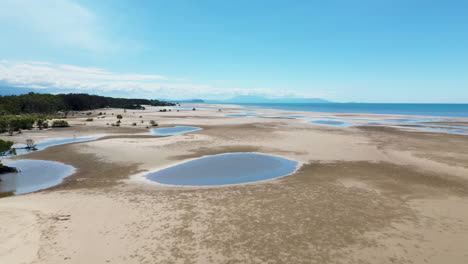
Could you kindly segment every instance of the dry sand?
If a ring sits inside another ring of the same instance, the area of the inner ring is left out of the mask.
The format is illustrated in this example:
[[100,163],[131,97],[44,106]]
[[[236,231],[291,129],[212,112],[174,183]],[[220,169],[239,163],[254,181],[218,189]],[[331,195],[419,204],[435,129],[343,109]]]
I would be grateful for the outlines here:
[[[28,138],[39,140],[77,136],[104,136],[95,141],[53,147],[16,158],[54,160],[75,166],[79,170],[56,187],[33,193],[0,199],[0,263],[468,263],[468,136],[429,132],[411,131],[388,127],[364,126],[341,128],[309,124],[304,119],[243,117],[224,117],[225,114],[245,113],[245,109],[234,106],[196,106],[198,111],[158,112],[158,108],[149,108],[145,111],[99,110],[124,115],[122,127],[111,127],[106,124],[117,121],[112,116],[85,123],[85,116],[70,118],[71,128],[42,131],[29,131],[13,137],[2,137],[22,143]],[[304,163],[297,173],[283,178],[258,183],[206,188],[166,186],[144,182],[140,174],[202,156],[228,152],[255,152],[278,155]],[[149,120],[157,120],[161,126],[192,125],[205,128],[201,131],[166,137],[151,136],[146,128]],[[270,116],[293,115],[319,116],[323,113],[298,113],[261,109],[256,112]],[[352,115],[363,118],[395,118],[390,116]]]

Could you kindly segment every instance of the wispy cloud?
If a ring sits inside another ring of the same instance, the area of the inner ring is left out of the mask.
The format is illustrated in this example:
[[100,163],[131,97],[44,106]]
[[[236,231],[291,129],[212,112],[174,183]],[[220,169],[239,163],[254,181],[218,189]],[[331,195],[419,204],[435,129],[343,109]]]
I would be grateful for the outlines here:
[[21,34],[30,35],[51,43],[73,47],[88,50],[97,50],[101,51],[115,48],[115,44],[105,38],[97,16],[90,10],[70,0],[2,0],[0,8],[0,31],[6,32],[13,27],[16,34]]
[[111,95],[114,94],[131,97],[162,98],[170,98],[179,99],[200,97],[209,99],[218,98],[227,98],[238,95],[262,95],[272,97],[279,97],[283,96],[296,97],[310,97],[310,96],[299,94],[292,91],[284,90],[280,92],[271,89],[255,88],[246,89],[218,87],[204,84],[193,84],[177,78],[170,78],[165,76],[152,74],[117,73],[94,67],[84,67],[72,65],[56,64],[45,62],[24,62],[0,60],[0,83],[7,86],[54,90],[58,92],[62,91],[85,92],[107,94]]

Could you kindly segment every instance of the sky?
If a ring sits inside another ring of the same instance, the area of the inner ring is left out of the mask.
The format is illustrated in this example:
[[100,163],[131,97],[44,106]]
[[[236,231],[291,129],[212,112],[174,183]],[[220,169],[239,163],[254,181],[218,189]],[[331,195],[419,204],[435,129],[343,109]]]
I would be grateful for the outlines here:
[[199,98],[206,99],[225,99],[240,95],[258,95],[270,98],[294,97],[305,98],[320,98],[340,102],[433,103],[468,103],[468,0],[340,0],[314,1],[239,0],[233,1],[205,0],[99,0],[0,0],[0,87],[25,87],[57,92],[63,91],[82,92],[114,96],[181,99]]

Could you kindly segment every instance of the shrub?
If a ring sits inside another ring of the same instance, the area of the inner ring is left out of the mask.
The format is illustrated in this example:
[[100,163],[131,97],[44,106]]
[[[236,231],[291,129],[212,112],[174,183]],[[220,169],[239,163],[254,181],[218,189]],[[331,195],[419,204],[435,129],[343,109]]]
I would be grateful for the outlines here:
[[21,129],[32,129],[37,117],[32,115],[23,115],[19,116],[13,115],[7,115],[3,116],[0,116],[0,133],[12,131],[17,131]]
[[67,121],[63,120],[54,120],[52,124],[52,127],[68,127],[70,126]]
[[0,156],[3,156],[11,154],[16,154],[16,150],[13,148],[12,147],[14,144],[14,142],[10,141],[1,140],[0,138]]
[[39,129],[42,130],[44,127],[44,123],[46,123],[48,122],[43,119],[38,119],[37,121],[36,119],[36,124]]
[[158,126],[158,123],[153,120],[151,120],[150,123],[152,126]]
[[132,126],[136,126],[138,124],[134,122],[133,124],[132,122]]
[[119,119],[119,120],[123,118],[122,115],[118,114],[120,115],[117,115],[117,119]]
[[86,121],[89,122],[93,121],[93,118],[87,118]]

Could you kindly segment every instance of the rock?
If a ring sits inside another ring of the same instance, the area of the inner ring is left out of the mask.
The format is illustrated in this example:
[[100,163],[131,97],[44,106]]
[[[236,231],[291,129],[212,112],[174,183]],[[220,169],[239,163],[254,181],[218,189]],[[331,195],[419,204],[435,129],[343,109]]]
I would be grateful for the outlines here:
[[3,166],[1,167],[0,168],[0,174],[7,173],[15,173],[20,172],[15,168],[13,167]]

